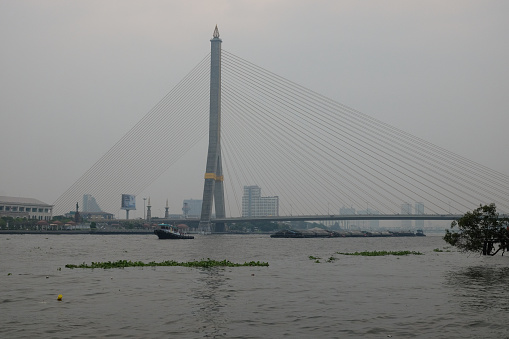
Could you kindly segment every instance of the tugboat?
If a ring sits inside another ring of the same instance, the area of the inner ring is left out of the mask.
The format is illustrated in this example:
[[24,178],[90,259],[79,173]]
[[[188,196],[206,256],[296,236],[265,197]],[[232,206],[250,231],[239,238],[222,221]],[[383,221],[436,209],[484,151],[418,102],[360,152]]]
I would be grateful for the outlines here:
[[194,236],[192,236],[180,233],[177,227],[167,224],[159,224],[159,229],[154,230],[154,232],[159,238],[160,239],[194,239]]

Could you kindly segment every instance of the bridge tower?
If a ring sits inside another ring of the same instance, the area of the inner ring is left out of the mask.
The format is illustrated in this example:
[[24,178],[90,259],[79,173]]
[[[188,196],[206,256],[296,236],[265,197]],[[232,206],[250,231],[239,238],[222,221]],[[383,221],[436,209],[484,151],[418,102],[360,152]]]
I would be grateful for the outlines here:
[[212,208],[213,204],[215,207],[215,214],[217,218],[225,218],[225,213],[224,194],[220,139],[221,133],[221,45],[222,41],[219,37],[219,32],[216,24],[211,43],[210,93],[209,133],[209,143],[206,168],[202,207],[199,227],[202,232],[221,232],[225,230],[225,223],[218,223],[212,228],[211,222]]

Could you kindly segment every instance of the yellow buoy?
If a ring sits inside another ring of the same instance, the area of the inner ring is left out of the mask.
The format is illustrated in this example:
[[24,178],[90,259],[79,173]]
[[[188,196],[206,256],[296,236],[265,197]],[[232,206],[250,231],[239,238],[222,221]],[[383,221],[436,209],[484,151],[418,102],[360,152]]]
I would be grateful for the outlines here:
[[60,294],[59,294],[57,298],[58,301],[62,301],[63,296]]

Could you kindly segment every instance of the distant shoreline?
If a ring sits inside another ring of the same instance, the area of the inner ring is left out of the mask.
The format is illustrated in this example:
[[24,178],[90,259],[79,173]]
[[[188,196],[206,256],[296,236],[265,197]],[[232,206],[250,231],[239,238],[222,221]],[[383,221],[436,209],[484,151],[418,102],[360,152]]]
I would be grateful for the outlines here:
[[[113,230],[109,231],[99,230],[54,230],[55,231],[47,230],[40,231],[30,230],[0,230],[0,235],[25,235],[23,234],[32,235],[81,235],[85,234],[96,235],[154,235],[153,230],[146,231],[142,230]],[[261,232],[253,233],[231,232],[219,232],[214,234],[242,235],[246,235],[263,234],[267,235],[272,234],[275,232]],[[437,232],[430,231],[425,234],[428,235],[434,236],[438,235],[442,235],[443,232],[435,231]],[[198,234],[198,232],[189,232],[189,234]]]
[[86,234],[109,235],[121,235],[125,234],[130,235],[150,235],[154,234],[152,230],[150,231],[132,230],[134,231],[126,230],[103,231],[81,230],[72,230],[66,231],[62,230],[54,231],[45,231],[47,230],[42,231],[24,230],[0,230],[0,234],[18,235],[25,234],[33,234],[38,235],[36,234],[53,235],[71,235]]

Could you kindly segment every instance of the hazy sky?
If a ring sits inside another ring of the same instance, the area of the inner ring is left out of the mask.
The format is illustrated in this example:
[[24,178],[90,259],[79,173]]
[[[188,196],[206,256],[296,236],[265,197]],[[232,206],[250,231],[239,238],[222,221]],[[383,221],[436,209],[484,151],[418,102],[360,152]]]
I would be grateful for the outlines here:
[[[271,71],[342,103],[491,168],[509,174],[508,140],[509,114],[509,39],[509,1],[309,1],[295,0],[263,1],[114,1],[48,1],[0,0],[0,163],[0,195],[32,197],[51,204],[106,152],[199,62],[209,51],[214,25],[218,25],[224,49]],[[201,198],[200,189],[192,188],[177,198]],[[157,192],[143,192],[148,196]]]

